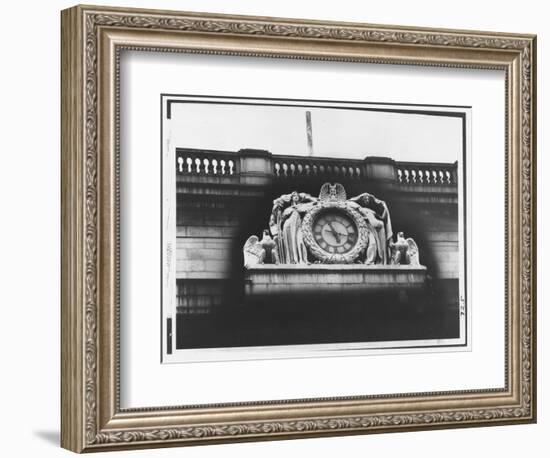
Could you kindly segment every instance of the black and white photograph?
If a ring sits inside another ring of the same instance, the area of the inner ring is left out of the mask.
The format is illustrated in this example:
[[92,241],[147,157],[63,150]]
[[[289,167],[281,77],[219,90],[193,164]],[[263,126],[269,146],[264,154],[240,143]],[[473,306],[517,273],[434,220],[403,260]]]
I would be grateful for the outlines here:
[[469,347],[470,305],[468,299],[468,192],[468,171],[470,107],[362,102],[162,94],[160,99],[162,170],[161,240],[162,306],[161,358],[163,363],[432,351],[468,351]]
[[[461,434],[469,428],[499,430],[511,424],[523,429],[537,421],[537,354],[537,286],[544,273],[537,270],[537,174],[537,36],[514,27],[475,28],[479,15],[464,9],[465,20],[446,25],[422,13],[404,21],[376,23],[376,7],[344,17],[345,8],[326,15],[309,3],[297,16],[239,13],[226,4],[210,12],[77,5],[61,12],[60,170],[61,217],[60,324],[54,329],[60,348],[60,445],[78,453],[216,444],[212,449],[244,443],[306,438],[336,441],[359,434],[369,435],[367,447],[388,448],[383,433],[408,432],[422,438],[400,446],[404,450],[426,452],[425,432]],[[501,450],[524,450],[535,438],[522,435]],[[433,438],[449,450],[452,437]],[[258,443],[252,454],[262,456],[264,445]],[[27,161],[25,170],[35,172],[36,164]],[[288,455],[313,455],[304,450]]]

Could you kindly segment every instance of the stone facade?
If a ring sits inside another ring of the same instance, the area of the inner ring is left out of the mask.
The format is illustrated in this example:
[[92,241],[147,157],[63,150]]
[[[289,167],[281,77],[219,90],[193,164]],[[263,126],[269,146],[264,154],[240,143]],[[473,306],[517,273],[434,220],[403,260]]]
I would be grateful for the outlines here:
[[177,194],[177,255],[178,311],[185,314],[208,313],[218,307],[233,306],[224,302],[224,298],[238,296],[243,287],[242,245],[250,233],[260,233],[266,226],[273,199],[283,193],[295,190],[316,193],[323,182],[337,182],[343,183],[349,195],[369,191],[387,202],[394,224],[417,241],[421,252],[421,263],[426,266],[428,274],[435,281],[458,283],[459,274],[458,243],[458,207],[457,164],[432,164],[396,162],[387,158],[368,157],[364,160],[347,160],[271,155],[268,151],[254,150],[242,150],[235,152],[178,149],[176,154]]

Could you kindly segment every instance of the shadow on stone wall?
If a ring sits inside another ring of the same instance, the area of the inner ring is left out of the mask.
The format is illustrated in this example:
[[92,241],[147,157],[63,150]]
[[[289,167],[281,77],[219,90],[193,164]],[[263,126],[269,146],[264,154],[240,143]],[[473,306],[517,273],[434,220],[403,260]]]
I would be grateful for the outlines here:
[[324,343],[332,343],[455,338],[459,336],[458,280],[437,281],[429,287],[428,291],[409,295],[404,298],[398,294],[326,295],[301,295],[265,297],[231,307],[217,307],[207,314],[195,314],[178,313],[177,318],[177,349],[246,346],[285,345]]

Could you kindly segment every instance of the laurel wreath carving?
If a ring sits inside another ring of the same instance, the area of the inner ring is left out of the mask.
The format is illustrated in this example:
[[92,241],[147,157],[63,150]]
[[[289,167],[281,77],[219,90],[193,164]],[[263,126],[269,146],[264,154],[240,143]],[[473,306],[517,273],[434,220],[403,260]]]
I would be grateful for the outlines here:
[[[531,109],[532,100],[531,69],[531,43],[527,40],[481,35],[470,35],[424,31],[401,31],[352,26],[302,25],[254,20],[209,19],[177,16],[122,13],[107,14],[87,11],[85,15],[85,101],[86,105],[85,226],[85,410],[86,442],[90,445],[193,439],[212,437],[242,437],[265,434],[359,430],[368,430],[383,427],[418,426],[526,418],[532,414],[532,368],[530,362],[532,358],[532,258],[533,252],[531,228],[532,220],[531,198],[532,194]],[[144,29],[203,32],[222,34],[253,35],[393,43],[452,47],[520,50],[522,55],[521,82],[522,105],[521,110],[522,129],[521,146],[521,215],[522,221],[521,244],[521,326],[522,346],[521,403],[518,408],[501,408],[386,415],[370,415],[354,417],[303,420],[275,421],[124,431],[99,431],[96,423],[97,405],[97,250],[97,207],[98,203],[97,170],[98,115],[97,106],[97,51],[99,26],[111,26]]]

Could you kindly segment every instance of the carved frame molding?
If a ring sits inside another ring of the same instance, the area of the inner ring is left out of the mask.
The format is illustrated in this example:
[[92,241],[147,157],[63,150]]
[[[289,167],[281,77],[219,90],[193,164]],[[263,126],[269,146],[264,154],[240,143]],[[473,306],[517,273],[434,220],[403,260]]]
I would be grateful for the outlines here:
[[[99,450],[360,433],[527,422],[536,421],[536,366],[535,303],[536,299],[535,192],[536,36],[524,35],[282,19],[78,6],[62,12],[62,423],[61,446],[78,452]],[[252,403],[125,410],[119,407],[118,301],[118,114],[119,56],[122,49],[162,52],[180,52],[341,61],[504,70],[506,74],[506,257],[506,389],[275,401]]]

